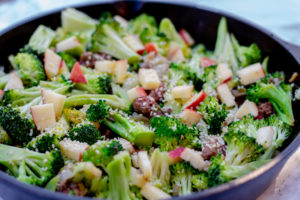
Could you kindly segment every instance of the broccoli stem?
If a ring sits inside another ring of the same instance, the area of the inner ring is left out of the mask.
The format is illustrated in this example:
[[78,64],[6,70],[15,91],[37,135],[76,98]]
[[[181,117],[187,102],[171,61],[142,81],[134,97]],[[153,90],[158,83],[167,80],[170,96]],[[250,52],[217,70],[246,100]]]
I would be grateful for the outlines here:
[[223,51],[226,40],[226,39],[228,32],[227,27],[227,23],[226,18],[222,17],[220,21],[218,26],[217,37],[215,48],[215,49],[214,53],[216,57],[220,57],[219,56],[222,52]]
[[8,75],[1,76],[0,79],[0,89],[4,89],[10,77],[10,74],[6,74]]

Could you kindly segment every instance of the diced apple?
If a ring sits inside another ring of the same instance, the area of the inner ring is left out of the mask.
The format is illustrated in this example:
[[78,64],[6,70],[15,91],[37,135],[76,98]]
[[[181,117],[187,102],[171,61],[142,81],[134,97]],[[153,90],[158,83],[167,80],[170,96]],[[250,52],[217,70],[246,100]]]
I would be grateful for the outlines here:
[[233,77],[232,71],[228,65],[229,64],[223,63],[219,63],[221,64],[218,64],[216,71],[217,76],[220,78],[222,83],[225,83],[229,81],[230,79],[231,81],[232,75]]
[[132,184],[135,185],[139,187],[143,187],[143,186],[146,182],[146,180],[142,173],[137,169],[133,167],[131,167],[130,175],[130,179]]
[[44,56],[44,66],[45,72],[48,78],[50,79],[58,74],[61,63],[61,57],[58,55],[53,51],[49,49],[46,49]]
[[128,96],[131,101],[134,101],[136,98],[141,97],[147,96],[147,94],[145,90],[141,87],[137,87],[133,88],[127,91]]
[[82,157],[83,152],[85,152],[89,147],[90,146],[86,143],[82,143],[77,141],[73,141],[69,139],[65,139],[61,141],[60,141],[59,145],[60,147],[61,153],[62,151],[63,156],[76,161],[80,161]]
[[179,62],[184,60],[185,59],[182,51],[179,45],[175,42],[171,42],[169,46],[169,49],[167,55],[168,59],[173,62]]
[[135,152],[135,150],[132,144],[127,140],[123,138],[118,138],[118,140],[122,146],[123,148],[124,149],[130,153],[131,154]]
[[135,35],[131,34],[127,34],[123,39],[123,40],[128,46],[130,48],[134,51],[136,52],[144,49],[145,48],[141,41],[140,41],[139,37],[138,37]]
[[194,44],[195,42],[193,38],[191,36],[185,29],[181,29],[179,32],[180,35],[183,40],[186,44],[186,45],[190,46]]
[[41,89],[41,93],[42,99],[44,104],[51,104],[51,102],[54,106],[54,108],[56,119],[59,119],[62,113],[64,105],[66,98],[66,96],[59,94],[56,93],[50,90]]
[[172,92],[171,92],[174,99],[181,99],[183,100],[191,98],[193,94],[193,89],[194,89],[193,85],[183,85],[181,86],[177,86],[172,89]]
[[73,66],[70,77],[70,80],[75,83],[87,83],[87,81],[81,68],[79,62],[77,62],[74,64],[74,68]]
[[112,74],[114,70],[115,66],[115,61],[103,60],[99,61],[96,61],[95,64],[95,71],[101,73],[105,73]]
[[38,130],[43,130],[43,129],[51,127],[55,125],[56,121],[55,114],[54,106],[51,102],[51,104],[45,104],[41,105],[31,106],[31,111],[33,120]]
[[197,124],[202,117],[200,113],[194,110],[190,109],[184,109],[180,114],[180,118],[182,119],[183,123],[187,124],[189,126],[194,125],[192,124]]
[[127,70],[129,66],[127,60],[119,60],[115,62],[115,67],[113,73],[112,80],[116,83],[120,84],[124,83],[127,77]]
[[260,144],[266,148],[269,148],[272,144],[274,136],[275,133],[273,128],[270,126],[266,126],[268,127],[263,127],[259,129],[258,128],[257,134],[257,138],[256,140],[258,144]]
[[232,94],[227,84],[225,83],[222,84],[217,87],[217,92],[220,99],[222,103],[226,104],[227,107],[231,107],[235,105],[235,98]]
[[183,109],[191,109],[195,110],[198,105],[205,99],[207,95],[203,89],[200,93],[194,95],[189,101],[184,104]]
[[185,148],[183,152],[181,153],[180,158],[184,160],[185,161],[190,162],[191,165],[195,168],[200,170],[205,168],[207,165],[207,164],[204,160],[201,154],[201,152],[197,151],[194,150],[189,148]]
[[152,52],[156,53],[154,54],[158,53],[158,51],[156,45],[152,42],[150,42],[146,44],[144,49],[138,50],[137,53],[141,55],[142,55],[146,52],[148,54]]
[[146,182],[148,183],[145,183],[141,190],[141,194],[148,200],[161,200],[171,198],[171,196],[160,189],[151,184],[152,183]]
[[147,151],[139,151],[138,154],[138,164],[140,168],[143,173],[144,177],[147,179],[151,178],[152,174],[152,166],[149,158],[148,155]]
[[0,102],[2,100],[5,92],[2,90],[0,90]]
[[240,107],[236,113],[236,117],[239,119],[242,119],[244,115],[245,116],[249,114],[253,115],[255,118],[258,114],[258,109],[255,103],[247,100],[245,100],[245,101]]
[[168,151],[170,158],[174,161],[172,162],[176,162],[176,161],[180,160],[181,153],[183,152],[185,148],[183,147],[177,147],[176,149],[169,152]]
[[11,89],[24,89],[24,87],[22,81],[19,77],[19,76],[14,73],[11,73],[7,83],[4,89],[4,91]]
[[256,63],[256,64],[251,65],[238,71],[237,73],[238,77],[239,75],[240,81],[243,85],[248,85],[254,83],[264,77],[265,77],[265,73],[263,68],[261,64],[260,63]]
[[202,57],[201,60],[201,65],[203,68],[208,67],[214,65],[216,65],[216,62],[215,61],[210,59],[206,57]]
[[152,90],[158,88],[160,86],[160,82],[159,77],[154,69],[149,69],[141,68],[143,69],[139,69],[139,71],[138,75],[139,81],[142,85],[144,89],[148,90]]
[[56,44],[56,50],[57,52],[64,51],[68,50],[73,49],[80,45],[80,43],[77,37],[76,36],[72,36]]
[[126,29],[128,25],[128,21],[124,18],[119,15],[115,15],[113,18],[115,19],[113,20],[116,20],[120,25],[121,26]]
[[61,60],[60,67],[59,68],[58,75],[62,75],[70,73],[69,72],[69,70],[64,60]]

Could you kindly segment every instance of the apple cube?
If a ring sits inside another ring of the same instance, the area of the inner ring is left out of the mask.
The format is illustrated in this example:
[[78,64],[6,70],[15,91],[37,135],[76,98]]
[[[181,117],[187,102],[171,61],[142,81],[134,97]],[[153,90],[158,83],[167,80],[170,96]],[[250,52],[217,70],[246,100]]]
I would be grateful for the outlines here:
[[113,73],[112,80],[116,83],[120,84],[124,83],[127,77],[127,70],[129,66],[127,60],[119,60],[115,62],[115,67]]
[[198,105],[202,102],[203,102],[207,95],[203,89],[200,93],[194,95],[189,101],[184,104],[183,109],[191,109],[195,110]]
[[173,62],[180,62],[184,60],[185,59],[182,51],[179,45],[175,42],[171,42],[169,46],[169,49],[167,55],[168,59]]
[[216,71],[217,76],[221,79],[222,83],[225,83],[232,79],[233,74],[232,71],[228,65],[229,64],[223,63],[219,63],[221,64],[218,64]]
[[160,86],[160,82],[159,77],[154,69],[147,69],[141,68],[143,69],[139,69],[138,75],[139,81],[143,87],[144,89],[149,90],[153,90],[159,87]]
[[183,40],[186,44],[186,45],[190,46],[194,44],[195,42],[193,38],[191,36],[185,29],[181,29],[179,32],[180,35]]
[[7,83],[4,89],[4,91],[11,89],[24,89],[24,87],[22,81],[19,77],[19,76],[14,73],[11,73]]
[[66,96],[59,94],[56,93],[50,90],[48,90],[42,89],[41,92],[42,99],[44,104],[51,104],[51,102],[54,106],[54,108],[56,119],[59,119],[62,113],[64,105],[66,98]]
[[188,124],[186,125],[190,126],[194,124],[197,124],[202,117],[200,113],[194,110],[190,109],[184,109],[180,114],[181,120],[182,118],[183,123]]
[[146,182],[146,180],[142,173],[137,169],[133,167],[131,167],[130,176],[130,181],[131,181],[133,185],[135,185],[139,187],[143,187],[143,186]]
[[59,147],[60,145],[60,149],[64,157],[77,161],[79,161],[82,159],[82,155],[89,147],[90,146],[86,143],[82,143],[77,141],[73,141],[69,139],[65,139],[61,141],[60,140]]
[[232,94],[227,84],[225,83],[222,84],[217,87],[217,92],[220,99],[222,103],[226,104],[227,107],[231,107],[235,105],[235,98]]
[[193,89],[194,89],[193,85],[184,85],[180,86],[177,86],[172,89],[172,92],[171,92],[174,99],[188,99],[192,97],[193,93]]
[[216,62],[215,61],[210,59],[206,57],[202,57],[201,60],[201,65],[203,68],[208,67],[214,65],[216,65]]
[[141,194],[148,200],[159,200],[171,198],[171,196],[155,186],[148,182],[147,181],[141,189]]
[[0,102],[2,100],[5,92],[2,90],[0,90]]
[[124,18],[119,15],[116,15],[113,17],[115,21],[116,20],[120,25],[122,27],[126,29],[128,25],[128,21]]
[[70,75],[70,80],[75,83],[87,83],[87,81],[81,68],[79,62],[76,62],[73,67]]
[[236,117],[239,119],[242,119],[244,115],[245,116],[249,114],[253,115],[255,118],[258,114],[258,110],[257,105],[253,102],[246,100],[245,101],[240,107],[236,113]]
[[96,61],[95,64],[95,71],[98,73],[105,73],[112,74],[114,70],[115,66],[115,61],[103,60],[99,61]]
[[60,67],[59,68],[58,75],[62,75],[70,73],[69,72],[69,70],[64,60],[61,60]]
[[148,155],[147,151],[139,151],[138,154],[138,163],[139,167],[143,173],[143,174],[146,179],[151,178],[152,174],[152,166],[149,158]]
[[46,128],[54,126],[56,122],[54,106],[51,102],[51,104],[45,104],[41,105],[31,106],[31,111],[33,120],[38,130],[43,130]]
[[185,148],[183,152],[181,153],[180,158],[184,160],[185,161],[189,162],[193,167],[200,170],[204,169],[207,165],[207,164],[204,160],[201,154],[201,152],[197,151],[194,150],[189,148]]
[[57,52],[64,51],[68,50],[73,49],[80,45],[80,43],[77,37],[76,36],[72,36],[56,44],[56,50]]
[[268,127],[263,127],[259,129],[258,128],[257,134],[257,138],[256,140],[258,144],[260,144],[266,148],[269,148],[272,144],[274,136],[275,133],[273,128],[270,126],[266,126]]
[[169,155],[173,162],[173,163],[179,160],[180,160],[181,153],[183,152],[185,148],[183,147],[177,147],[176,149],[169,152]]
[[133,88],[127,91],[128,96],[131,101],[134,101],[136,98],[141,97],[147,96],[147,94],[145,90],[141,87],[137,87]]
[[130,48],[134,51],[136,52],[144,49],[145,48],[141,41],[140,41],[139,37],[138,37],[135,35],[131,34],[127,34],[123,39],[123,40],[127,45]]
[[251,65],[238,71],[237,73],[238,77],[239,75],[240,81],[243,85],[248,85],[254,83],[264,77],[265,77],[265,73],[263,68],[261,64],[260,63],[256,63],[256,64]]
[[46,49],[44,56],[44,66],[45,72],[48,78],[50,79],[58,74],[61,63],[61,57],[58,55],[53,51],[49,49]]

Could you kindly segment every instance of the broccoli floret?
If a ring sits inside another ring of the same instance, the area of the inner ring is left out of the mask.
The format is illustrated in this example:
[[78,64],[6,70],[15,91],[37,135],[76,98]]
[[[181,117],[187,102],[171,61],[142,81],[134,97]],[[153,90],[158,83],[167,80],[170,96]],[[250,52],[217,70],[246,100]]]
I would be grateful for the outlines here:
[[12,141],[10,137],[4,129],[0,126],[0,143],[3,144],[12,144]]
[[188,127],[186,124],[182,123],[177,119],[169,117],[162,116],[160,117],[155,117],[150,119],[150,123],[151,127],[155,130],[155,134],[156,136],[154,140],[154,143],[159,147],[161,151],[168,151],[173,150],[180,146],[187,147],[192,147],[196,145],[196,139],[198,135],[198,131],[193,127]]
[[165,190],[169,189],[170,173],[169,167],[171,164],[171,160],[169,155],[168,152],[162,152],[158,149],[155,149],[151,156],[151,159],[150,159],[152,167],[152,175],[151,180],[156,186]]
[[231,165],[224,161],[221,154],[214,156],[211,160],[211,164],[208,171],[208,187],[213,187],[230,181],[234,179],[245,175],[257,169],[263,165],[269,162],[269,160],[261,160],[255,161],[242,165]]
[[69,70],[70,71],[71,71],[73,67],[76,62],[76,59],[71,55],[65,52],[57,52],[57,53],[65,63],[67,66]]
[[246,98],[251,101],[252,101],[258,104],[260,99],[268,99],[276,111],[279,117],[286,123],[290,125],[294,125],[294,119],[292,107],[291,99],[290,95],[286,92],[284,88],[280,85],[276,87],[274,84],[270,83],[264,83],[263,81],[259,81],[255,84],[251,85],[251,87],[247,89],[246,94]]
[[45,80],[46,78],[44,71],[43,66],[41,62],[34,54],[26,53],[19,53],[14,57],[13,61],[16,68],[18,74],[22,80],[24,85],[29,87],[38,85],[41,80]]
[[64,164],[63,158],[59,151],[52,151],[46,154],[34,152],[27,149],[19,148],[0,144],[0,164],[4,166],[12,176],[16,177],[20,181],[33,185],[44,186],[50,179],[56,175],[59,170]]
[[[150,36],[153,36],[157,34],[158,29],[157,28],[157,24],[155,18],[144,13],[131,20],[130,21],[127,28],[128,32],[131,33],[138,35],[142,35],[146,33],[143,32],[148,32],[149,37]],[[141,38],[143,43],[146,43],[151,41],[151,38],[145,39],[147,38]]]
[[82,156],[83,161],[89,161],[93,163],[94,165],[104,167],[102,168],[106,168],[108,164],[112,161],[115,155],[124,150],[122,146],[118,140],[113,140],[109,141],[99,141],[93,145],[88,148],[83,154],[83,158]]
[[3,98],[3,101],[4,105],[11,105],[12,107],[17,106],[21,106],[26,104],[30,102],[37,97],[41,96],[41,88],[39,87],[31,87],[33,88],[19,89],[12,89],[5,91]]
[[125,151],[120,153],[115,156],[113,161],[108,164],[107,169],[108,174],[109,178],[109,199],[121,199],[128,200],[132,199],[134,195],[130,190],[129,184],[131,165],[131,160],[130,156],[128,152]]
[[226,155],[225,160],[228,164],[233,165],[242,165],[258,159],[264,152],[264,148],[263,146],[256,143],[255,138],[250,137],[245,134],[241,132],[228,132],[224,134],[223,138],[227,145],[226,151]]
[[167,38],[171,40],[176,42],[177,43],[181,46],[183,47],[185,44],[184,42],[177,31],[175,27],[171,21],[171,20],[167,18],[163,18],[165,19],[162,19],[159,25],[159,32],[165,34]]
[[241,46],[232,33],[231,35],[231,39],[234,49],[236,56],[239,61],[239,65],[243,67],[245,67],[254,63],[260,62],[261,58],[261,52],[258,46],[254,43],[249,46],[250,47],[245,46]]
[[40,135],[39,135],[29,142],[26,146],[29,150],[36,151],[41,153],[50,152],[50,151],[59,149],[59,142],[58,137],[54,134],[48,133],[44,133]]
[[93,122],[98,122],[102,123],[104,119],[108,116],[109,112],[109,108],[106,104],[104,100],[98,100],[100,101],[96,104],[90,105],[90,106],[86,112],[87,119]]
[[216,72],[216,70],[217,66],[211,66],[204,68],[204,72],[202,76],[202,81],[205,83],[203,87],[205,91],[208,86],[214,88],[212,89],[216,89],[219,84],[220,84],[220,80],[217,75]]
[[30,38],[27,49],[29,47],[36,51],[40,54],[44,52],[50,45],[56,34],[55,33],[53,30],[43,25],[39,25]]
[[208,125],[208,130],[210,134],[220,134],[222,130],[222,125],[227,116],[229,112],[226,110],[225,109],[225,105],[223,104],[219,104],[218,100],[214,97],[213,96],[209,96],[205,98],[205,100],[200,105],[198,109],[198,110],[204,118],[204,119]]
[[135,52],[128,47],[122,39],[126,32],[122,28],[119,24],[119,23],[112,19],[110,15],[105,15],[100,18],[100,21],[96,28],[96,31],[93,33],[92,38],[92,50],[98,52],[100,51],[108,54],[119,59],[127,59],[129,63],[137,62],[140,58],[140,56]]
[[96,127],[94,125],[90,124],[79,124],[79,125],[75,127],[69,131],[68,136],[71,140],[75,140],[81,142],[91,145],[97,142],[101,137],[100,133]]
[[74,109],[73,109],[68,108],[64,109],[64,115],[66,116],[66,120],[70,123],[71,126],[75,126],[84,122],[85,120],[86,122],[86,114],[82,111]]
[[111,90],[111,77],[107,74],[98,75],[94,74],[93,75],[87,74],[89,75],[85,75],[87,82],[86,84],[80,83],[82,84],[76,84],[76,88],[82,90],[84,90],[91,94],[108,94]]
[[195,190],[200,191],[208,188],[208,180],[209,182],[208,174],[205,172],[201,172],[198,174],[196,174],[192,176],[192,188]]
[[181,195],[179,196],[191,194],[192,192],[192,182],[193,176],[199,173],[199,171],[195,169],[187,162],[179,162],[170,166],[171,177],[171,181],[173,188],[178,188],[177,194],[175,195]]

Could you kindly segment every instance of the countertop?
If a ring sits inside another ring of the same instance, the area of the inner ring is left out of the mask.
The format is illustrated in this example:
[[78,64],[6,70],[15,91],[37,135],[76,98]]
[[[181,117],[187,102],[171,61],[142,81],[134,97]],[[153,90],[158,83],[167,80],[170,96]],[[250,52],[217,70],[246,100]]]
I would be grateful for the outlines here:
[[[202,5],[215,8],[229,12],[249,20],[267,29],[285,40],[294,44],[300,45],[300,0],[246,0],[242,1],[238,0],[190,0]],[[0,30],[23,19],[36,15],[44,11],[78,3],[84,2],[84,0],[62,0],[53,2],[53,0],[0,0]],[[271,185],[257,200],[293,200],[300,199],[300,147],[290,158],[278,176]],[[1,190],[0,193],[0,200],[2,200],[1,197]]]

